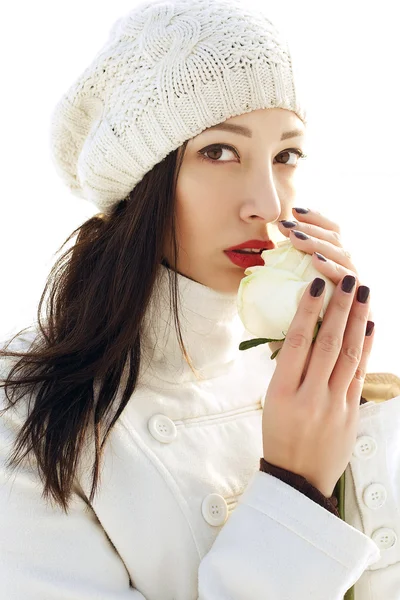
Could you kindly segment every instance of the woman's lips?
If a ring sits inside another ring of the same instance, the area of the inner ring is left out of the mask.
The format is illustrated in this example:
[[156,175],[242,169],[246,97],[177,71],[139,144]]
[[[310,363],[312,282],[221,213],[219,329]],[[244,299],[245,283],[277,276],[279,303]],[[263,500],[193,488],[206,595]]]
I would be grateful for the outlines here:
[[234,251],[224,251],[230,260],[236,265],[244,269],[254,266],[264,266],[264,261],[261,256],[261,254],[251,254],[249,253],[245,254]]

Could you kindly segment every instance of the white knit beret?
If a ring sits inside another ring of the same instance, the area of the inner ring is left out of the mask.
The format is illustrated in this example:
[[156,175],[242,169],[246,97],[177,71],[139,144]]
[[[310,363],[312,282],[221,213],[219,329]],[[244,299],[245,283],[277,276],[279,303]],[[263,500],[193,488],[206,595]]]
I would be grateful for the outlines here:
[[154,0],[140,3],[112,26],[108,40],[85,70],[56,105],[51,117],[50,136],[51,155],[57,172],[73,194],[94,203],[103,214],[109,214],[115,204],[124,199],[147,172],[174,150],[205,129],[236,115],[264,108],[284,108],[294,112],[306,124],[306,111],[300,102],[288,45],[266,15],[253,8],[246,7],[244,0]]

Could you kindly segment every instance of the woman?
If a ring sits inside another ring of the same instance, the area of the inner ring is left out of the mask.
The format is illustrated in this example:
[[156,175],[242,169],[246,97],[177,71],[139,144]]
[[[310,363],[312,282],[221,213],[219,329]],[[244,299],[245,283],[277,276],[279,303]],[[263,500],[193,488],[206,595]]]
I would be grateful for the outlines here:
[[[109,40],[55,108],[51,140],[55,166],[72,193],[95,204],[100,212],[78,228],[76,241],[54,266],[39,304],[37,326],[20,333],[3,348],[1,376],[3,380],[0,440],[1,588],[6,600],[209,600],[341,598],[353,584],[356,600],[399,598],[399,543],[382,552],[372,531],[385,527],[393,538],[400,519],[389,488],[396,485],[383,453],[383,428],[399,420],[399,397],[383,404],[359,403],[373,337],[368,289],[358,283],[356,270],[341,245],[338,226],[317,212],[294,209],[296,166],[303,154],[306,115],[298,97],[289,50],[269,19],[237,2],[222,0],[170,0],[142,3],[114,25]],[[270,247],[280,231],[298,248],[313,255],[315,266],[338,285],[313,349],[310,340],[324,297],[321,277],[310,283],[275,363],[264,345],[240,353],[238,344],[249,337],[237,315],[236,295],[245,270],[224,251],[245,243]],[[349,520],[340,519],[334,488],[350,460],[357,490],[349,489]],[[386,518],[372,510],[383,488],[367,489],[366,483],[387,481]],[[46,323],[39,316],[47,291],[49,295]],[[356,506],[356,499],[366,488],[367,509]],[[375,442],[376,458],[359,459]],[[334,330],[341,343],[326,348]],[[293,214],[295,229],[285,228]],[[357,351],[357,361],[349,355],[348,347]],[[375,469],[386,469],[382,478]]]

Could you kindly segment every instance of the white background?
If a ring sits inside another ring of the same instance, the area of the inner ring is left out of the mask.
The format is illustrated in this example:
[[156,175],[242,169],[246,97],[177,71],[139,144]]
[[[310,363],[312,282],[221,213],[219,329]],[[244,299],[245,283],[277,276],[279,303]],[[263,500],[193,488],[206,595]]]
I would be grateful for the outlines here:
[[[376,326],[375,342],[368,371],[400,373],[399,355],[399,233],[400,211],[399,132],[399,66],[398,3],[392,0],[377,2],[343,1],[327,2],[288,0],[281,2],[262,0],[263,9],[288,40],[293,58],[301,74],[308,112],[307,160],[302,162],[296,205],[314,208],[340,224],[345,248],[350,251],[362,282],[371,288],[371,300]],[[110,3],[88,0],[61,2],[7,2],[2,12],[1,44],[2,186],[0,251],[1,261],[0,340],[35,322],[38,303],[58,248],[75,228],[98,211],[94,205],[72,196],[56,174],[51,160],[48,141],[50,116],[57,101],[90,63],[107,38],[113,22],[134,7],[135,1],[114,0]]]

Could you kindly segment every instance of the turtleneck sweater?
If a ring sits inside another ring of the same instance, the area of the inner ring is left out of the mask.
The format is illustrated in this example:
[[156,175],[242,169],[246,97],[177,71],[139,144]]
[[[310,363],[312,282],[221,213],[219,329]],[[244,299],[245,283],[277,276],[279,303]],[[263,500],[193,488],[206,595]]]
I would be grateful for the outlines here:
[[[237,293],[220,292],[191,279],[177,272],[178,294],[178,311],[184,344],[195,367],[203,380],[212,379],[228,373],[232,369],[243,368],[247,370],[249,384],[259,387],[262,408],[264,404],[264,398],[276,365],[275,361],[269,359],[272,353],[267,343],[244,351],[239,350],[239,343],[255,336],[246,330],[238,314],[237,301]],[[197,381],[196,377],[184,358],[175,329],[169,286],[170,278],[174,276],[172,271],[161,263],[151,298],[143,321],[141,350],[142,356],[139,376],[143,381],[169,388]],[[338,503],[336,496],[326,497],[305,478],[298,474],[269,463],[264,457],[260,457],[260,470],[280,479],[340,518],[337,507]]]

